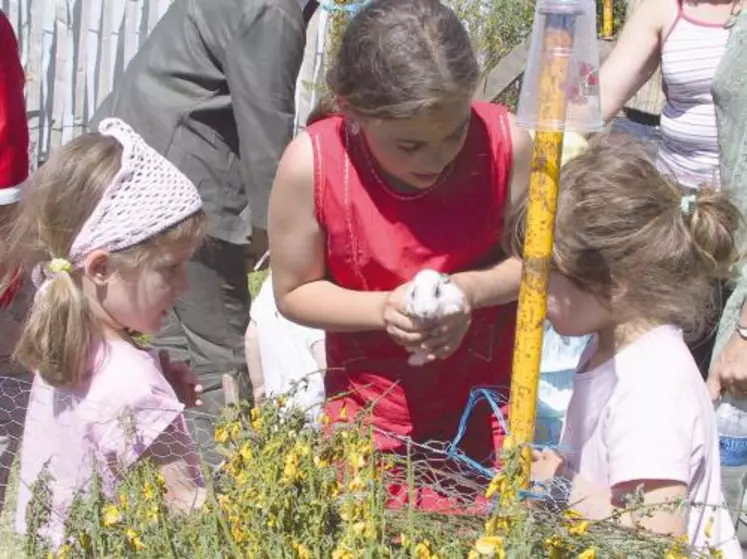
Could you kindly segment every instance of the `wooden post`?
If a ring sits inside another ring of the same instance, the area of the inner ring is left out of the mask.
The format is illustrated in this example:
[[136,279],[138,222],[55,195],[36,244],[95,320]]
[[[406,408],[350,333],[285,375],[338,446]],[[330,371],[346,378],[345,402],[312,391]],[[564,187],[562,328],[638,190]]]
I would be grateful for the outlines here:
[[[558,52],[571,53],[576,13],[566,8],[562,13],[546,13],[546,24],[540,59],[539,98],[539,128],[536,132],[532,164],[523,259],[524,264],[520,290],[510,398],[510,433],[514,443],[520,445],[531,442],[534,435],[541,353],[547,302],[548,273],[552,250],[562,147],[564,134],[563,130],[542,130],[541,122],[565,122],[566,100],[565,86],[569,69],[570,56],[557,56]],[[526,478],[522,480],[527,485],[529,467],[523,469]],[[525,446],[524,457],[529,462],[529,448]]]

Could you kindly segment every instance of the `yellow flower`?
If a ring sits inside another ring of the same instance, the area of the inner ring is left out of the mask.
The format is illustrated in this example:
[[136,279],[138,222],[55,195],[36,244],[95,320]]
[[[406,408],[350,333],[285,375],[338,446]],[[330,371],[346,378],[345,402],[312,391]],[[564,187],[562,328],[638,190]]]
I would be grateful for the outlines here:
[[475,549],[479,554],[493,556],[491,557],[505,558],[504,542],[502,538],[497,536],[484,536],[479,538],[475,545]]
[[409,540],[406,534],[401,532],[400,537],[400,542],[402,547],[405,548],[409,547]]
[[132,548],[139,551],[145,548],[145,546],[139,536],[137,532],[132,528],[128,528],[125,534],[127,542]]
[[325,426],[329,425],[331,421],[328,415],[322,413],[319,418],[319,421],[321,425]]
[[260,408],[254,407],[250,412],[250,421],[252,428],[256,430],[260,430],[263,426],[263,422]]
[[245,538],[245,534],[237,522],[232,528],[232,534],[233,538],[236,543],[242,543]]
[[239,454],[244,461],[247,462],[251,460],[253,453],[251,447],[248,443],[244,443],[239,450]]
[[565,520],[575,521],[583,518],[583,515],[579,512],[573,509],[568,509],[564,511],[563,516]]
[[110,527],[116,525],[120,520],[121,516],[120,512],[116,506],[112,504],[107,504],[103,510],[102,518],[104,526]]
[[312,555],[308,548],[304,544],[300,543],[294,543],[293,548],[296,553],[297,559],[311,559]]
[[153,487],[149,482],[145,482],[144,486],[143,487],[143,495],[145,500],[147,501],[153,499],[155,496],[155,492]]
[[225,444],[229,439],[229,435],[227,430],[222,426],[218,426],[215,430],[215,436],[214,434],[215,441],[221,444]]
[[680,535],[674,538],[672,545],[666,552],[665,559],[685,559],[688,555],[686,552],[688,545],[688,539],[687,535]]
[[347,548],[339,548],[334,551],[332,555],[332,559],[355,559],[355,555]]
[[293,483],[300,477],[299,468],[299,460],[298,456],[295,452],[291,451],[285,458],[283,474],[283,480],[287,483]]
[[505,490],[508,485],[507,479],[504,474],[499,473],[492,479],[489,485],[485,495],[486,498],[489,499],[496,493],[501,493]]
[[414,554],[417,559],[432,559],[433,555],[431,551],[431,545],[428,540],[424,540],[415,546]]
[[88,533],[83,531],[81,531],[79,535],[78,540],[81,546],[84,550],[89,550],[90,548],[91,543],[91,539]]
[[580,554],[579,555],[577,559],[596,559],[596,550],[593,548],[588,548]]
[[712,536],[713,527],[714,523],[714,518],[712,515],[707,521],[707,522],[704,528],[704,533],[706,537],[706,538],[710,539]]
[[583,520],[570,527],[569,527],[568,531],[570,535],[576,536],[580,536],[585,534],[588,530],[589,522],[585,520]]
[[126,493],[122,492],[120,492],[118,496],[118,501],[119,505],[123,510],[127,510],[128,508],[128,497]]
[[71,551],[71,547],[69,545],[65,544],[61,546],[57,552],[56,558],[59,559],[66,559],[69,555]]
[[366,486],[359,476],[356,475],[349,483],[349,490],[352,492],[360,492],[364,490]]
[[563,556],[563,551],[565,550],[566,546],[563,540],[559,535],[555,534],[544,541],[544,546],[548,554],[551,559],[560,558]]
[[467,559],[479,559],[480,555],[479,554],[476,550],[472,549],[473,550],[470,550],[468,554]]
[[357,537],[361,537],[364,533],[366,529],[366,523],[362,521],[360,521],[353,524],[352,528],[353,534]]
[[149,523],[154,524],[158,522],[159,518],[160,508],[156,505],[152,505],[149,509],[147,513],[147,519]]
[[514,438],[509,435],[504,438],[502,450],[505,452],[512,450],[515,446]]

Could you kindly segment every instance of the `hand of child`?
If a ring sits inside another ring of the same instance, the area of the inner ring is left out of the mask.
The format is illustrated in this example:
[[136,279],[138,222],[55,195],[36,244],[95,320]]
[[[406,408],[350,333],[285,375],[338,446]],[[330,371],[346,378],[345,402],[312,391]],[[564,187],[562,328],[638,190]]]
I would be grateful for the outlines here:
[[531,480],[538,482],[546,482],[561,474],[565,461],[563,457],[554,449],[545,449],[541,450],[532,450]]
[[428,332],[406,313],[404,302],[410,283],[406,283],[391,292],[384,306],[383,313],[383,320],[387,332],[396,343],[408,349],[415,349],[421,346],[428,336]]
[[162,373],[174,390],[178,399],[188,408],[197,407],[203,404],[199,397],[203,390],[202,385],[198,384],[196,375],[185,362],[171,362],[169,354],[165,349],[158,352]]
[[464,337],[468,331],[471,325],[471,310],[467,304],[463,309],[455,313],[445,316],[438,321],[437,325],[428,332],[428,337],[422,345],[429,355],[439,359],[445,359],[451,356],[460,346]]

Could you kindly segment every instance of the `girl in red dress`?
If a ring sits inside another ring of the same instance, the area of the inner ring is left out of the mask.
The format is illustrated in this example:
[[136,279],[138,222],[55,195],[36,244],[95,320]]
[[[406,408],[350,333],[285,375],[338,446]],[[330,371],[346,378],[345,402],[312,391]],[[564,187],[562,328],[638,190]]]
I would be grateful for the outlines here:
[[[472,102],[480,72],[467,33],[453,11],[436,0],[375,0],[358,13],[344,31],[339,52],[326,78],[337,114],[321,115],[289,145],[280,163],[270,200],[269,227],[274,287],[280,312],[295,322],[327,331],[326,395],[333,398],[325,411],[335,421],[344,407],[349,417],[369,409],[378,447],[384,451],[403,452],[407,436],[416,443],[452,440],[472,388],[479,386],[509,387],[521,261],[506,256],[500,247],[507,216],[525,194],[530,169],[531,141],[503,106]],[[423,330],[403,310],[403,294],[415,274],[426,267],[446,274],[466,294],[467,309]],[[461,450],[478,462],[491,463],[503,432],[487,405],[473,410]],[[430,362],[421,367],[408,366],[408,348],[427,348]]]

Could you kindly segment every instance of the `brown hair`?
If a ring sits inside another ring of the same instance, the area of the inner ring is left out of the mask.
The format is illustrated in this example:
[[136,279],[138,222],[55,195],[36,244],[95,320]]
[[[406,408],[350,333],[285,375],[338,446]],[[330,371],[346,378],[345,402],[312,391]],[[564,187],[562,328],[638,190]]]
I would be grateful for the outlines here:
[[613,132],[601,134],[591,141],[587,151],[566,164],[562,171],[553,250],[553,265],[580,288],[607,301],[617,294],[614,311],[622,320],[642,319],[655,324],[671,324],[681,327],[689,338],[698,338],[711,322],[717,310],[718,291],[715,280],[728,278],[737,259],[736,236],[742,217],[727,195],[711,186],[704,186],[697,193],[684,191],[676,182],[658,172],[644,148],[629,136]]
[[374,0],[353,17],[344,30],[334,62],[327,74],[326,81],[330,96],[323,98],[307,120],[307,125],[339,111],[339,105],[358,116],[387,119],[406,118],[434,109],[453,98],[473,95],[479,76],[479,68],[468,33],[453,11],[438,0]]
[[[0,289],[10,281],[15,270],[31,270],[36,264],[49,262],[52,258],[66,258],[78,233],[121,166],[122,146],[114,139],[94,132],[78,137],[57,151],[31,178],[17,216],[7,234],[7,241],[0,249],[0,260],[5,266],[5,276],[0,284]],[[27,368],[37,370],[48,383],[54,386],[75,386],[86,372],[91,353],[101,334],[101,328],[80,285],[80,271],[56,274],[36,297],[15,352],[16,359]],[[178,246],[196,246],[202,236],[204,217],[201,211],[159,235],[139,245],[112,255],[115,266],[133,267],[160,256]]]

